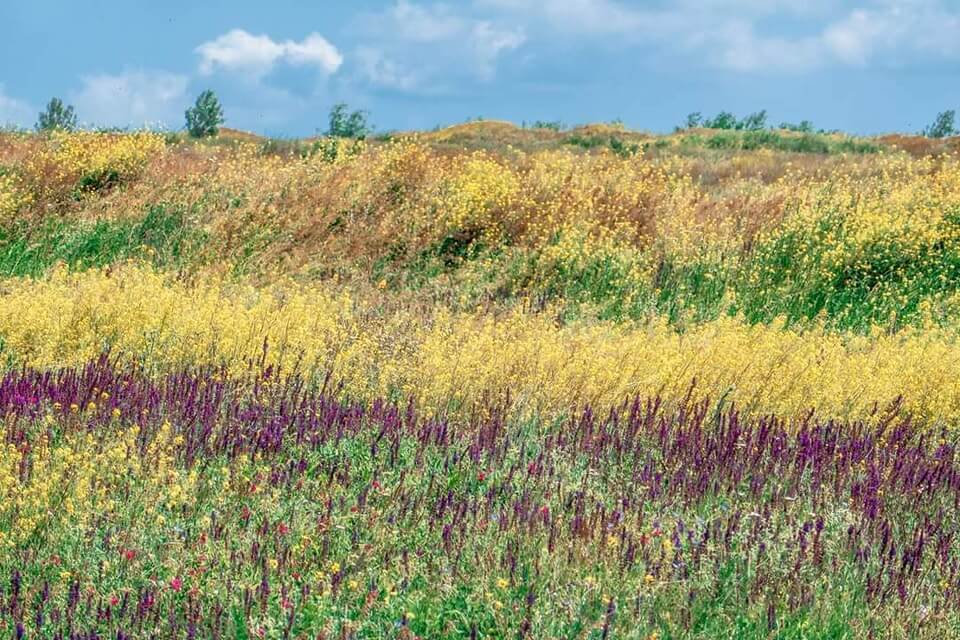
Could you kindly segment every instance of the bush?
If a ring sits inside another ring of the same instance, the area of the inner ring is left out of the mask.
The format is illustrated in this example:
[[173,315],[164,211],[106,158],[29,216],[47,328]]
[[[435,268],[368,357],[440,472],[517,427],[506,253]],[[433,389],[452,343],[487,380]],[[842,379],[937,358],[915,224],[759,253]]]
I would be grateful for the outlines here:
[[766,110],[761,110],[761,111],[750,114],[737,123],[735,128],[739,130],[752,131],[759,131],[766,128],[767,115]]
[[329,116],[329,128],[327,134],[332,137],[363,139],[372,133],[372,127],[367,120],[368,112],[362,110],[348,111],[348,106],[344,103],[337,103],[331,110]]
[[727,130],[731,130],[737,128],[738,121],[734,114],[724,111],[722,111],[713,118],[703,121],[702,126],[705,128]]
[[37,131],[46,132],[58,130],[67,131],[72,131],[76,129],[77,125],[77,120],[73,106],[66,106],[58,97],[53,97],[48,104],[45,111],[40,113],[36,127]]
[[804,120],[797,124],[784,122],[779,125],[779,129],[796,132],[805,133],[814,133],[814,126],[812,122],[808,120]]
[[549,130],[559,132],[564,129],[564,125],[559,121],[545,121],[537,120],[532,123],[531,126],[532,129],[538,129]]
[[933,138],[942,138],[959,134],[960,133],[955,127],[955,110],[948,110],[938,114],[933,123],[922,132],[926,137]]
[[750,114],[740,120],[731,112],[722,111],[713,118],[704,118],[700,112],[695,112],[688,114],[684,125],[676,128],[679,130],[697,128],[701,127],[710,129],[727,130],[760,131],[767,127],[767,113],[765,109]]
[[192,137],[198,138],[216,136],[219,126],[225,122],[222,107],[212,90],[207,90],[199,95],[194,106],[186,110],[185,114],[187,130]]

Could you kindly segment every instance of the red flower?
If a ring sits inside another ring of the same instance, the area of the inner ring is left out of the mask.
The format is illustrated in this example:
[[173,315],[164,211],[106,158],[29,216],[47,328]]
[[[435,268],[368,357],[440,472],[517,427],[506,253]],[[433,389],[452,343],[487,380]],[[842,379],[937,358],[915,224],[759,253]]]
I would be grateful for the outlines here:
[[480,483],[484,482],[485,478],[486,477],[484,472],[482,470],[480,473],[479,471],[477,478]]
[[109,600],[110,606],[114,607],[118,606],[119,602],[120,602],[119,598],[115,595],[112,595]]
[[277,532],[280,536],[284,536],[288,534],[290,530],[289,526],[283,522],[279,522],[277,526]]
[[175,592],[179,592],[183,585],[182,581],[179,577],[175,577],[170,580],[170,586]]
[[121,552],[123,557],[127,562],[132,561],[136,558],[137,552],[131,549],[126,549]]

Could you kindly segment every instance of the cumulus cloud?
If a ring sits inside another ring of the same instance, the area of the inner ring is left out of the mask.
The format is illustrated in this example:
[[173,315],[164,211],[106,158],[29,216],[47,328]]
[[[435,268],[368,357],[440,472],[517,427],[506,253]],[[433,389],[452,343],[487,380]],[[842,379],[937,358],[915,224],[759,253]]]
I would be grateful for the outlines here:
[[75,105],[78,118],[85,123],[114,126],[175,125],[182,119],[185,106],[187,102],[186,91],[189,81],[187,76],[162,71],[135,70],[116,74],[102,73],[83,77],[81,89],[70,96],[70,101]]
[[326,74],[334,74],[343,63],[343,57],[336,47],[318,33],[312,33],[300,42],[289,40],[278,42],[266,35],[253,35],[241,29],[235,29],[195,48],[201,59],[199,69],[202,74],[208,75],[219,69],[241,73],[257,79],[267,74],[280,62],[296,65],[314,66]]
[[397,0],[392,6],[378,13],[365,15],[361,20],[362,45],[356,51],[357,70],[366,81],[378,87],[404,91],[443,92],[458,80],[491,81],[495,76],[499,59],[505,54],[522,46],[527,41],[524,28],[513,25],[508,26],[492,18],[478,17],[460,7],[440,3],[422,4],[406,0]]
[[0,125],[6,125],[27,126],[36,115],[33,109],[24,101],[12,97],[6,94],[4,86],[0,83]]

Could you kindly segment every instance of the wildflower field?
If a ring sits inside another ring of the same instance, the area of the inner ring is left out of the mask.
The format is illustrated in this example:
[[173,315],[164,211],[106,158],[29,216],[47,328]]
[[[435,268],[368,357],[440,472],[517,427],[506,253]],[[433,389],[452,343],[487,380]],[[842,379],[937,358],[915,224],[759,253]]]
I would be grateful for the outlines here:
[[960,144],[897,136],[865,140],[822,134],[689,131],[656,137],[595,124],[567,133],[476,122],[434,132],[369,139],[264,140],[229,133],[202,142],[156,133],[0,133],[0,637],[77,639],[180,638],[955,638],[960,629]]

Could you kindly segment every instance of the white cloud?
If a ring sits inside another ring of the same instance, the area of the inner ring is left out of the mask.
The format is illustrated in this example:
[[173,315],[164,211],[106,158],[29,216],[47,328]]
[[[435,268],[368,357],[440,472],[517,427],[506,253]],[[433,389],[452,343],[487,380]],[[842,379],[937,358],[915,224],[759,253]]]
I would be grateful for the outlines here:
[[407,92],[415,90],[419,81],[415,74],[401,68],[395,61],[388,59],[382,51],[371,47],[361,47],[356,50],[355,55],[359,70],[365,79],[375,85],[383,88]]
[[[690,56],[713,66],[744,72],[763,71],[799,71],[834,65],[866,65],[884,56],[896,64],[921,56],[960,58],[960,10],[945,0],[867,0],[858,6],[844,8],[843,3],[820,0],[680,0],[658,9],[640,8],[619,0],[474,0],[475,6],[506,13],[536,29],[537,25],[568,36],[617,38],[629,46],[647,46],[651,52]],[[796,17],[805,18],[799,29]]]
[[458,81],[491,81],[495,76],[499,59],[505,54],[522,46],[527,39],[523,27],[504,25],[494,20],[477,18],[463,8],[441,3],[420,4],[406,0],[397,0],[391,7],[379,13],[365,15],[361,21],[362,44],[356,51],[357,70],[365,81],[382,88],[429,93],[443,92]]
[[6,95],[4,87],[0,83],[0,125],[6,125],[27,126],[36,115],[33,109],[24,101]]
[[530,13],[548,22],[552,27],[567,31],[586,33],[618,33],[643,30],[653,23],[660,13],[626,7],[612,0],[477,0],[478,6],[495,8],[509,11]]
[[822,36],[825,49],[839,61],[849,64],[862,65],[885,52],[905,54],[924,54],[945,57],[960,57],[960,12],[951,13],[934,2],[904,0],[900,2],[889,2],[873,9],[857,9],[851,12],[843,19],[828,26]]
[[196,51],[201,57],[199,69],[202,74],[209,75],[219,68],[244,74],[257,79],[270,72],[278,62],[285,61],[290,64],[315,66],[325,74],[334,74],[343,63],[343,57],[336,47],[318,33],[312,33],[300,42],[289,40],[277,42],[266,35],[253,35],[241,29],[235,29],[197,47]]
[[502,53],[516,49],[524,43],[526,37],[522,32],[497,28],[489,22],[484,21],[473,24],[470,41],[476,58],[478,74],[484,79],[491,79],[495,74],[495,64],[497,59]]
[[99,74],[82,77],[82,88],[70,96],[70,101],[75,105],[78,118],[81,122],[100,125],[119,126],[163,125],[176,127],[183,118],[183,110],[187,102],[186,91],[189,80],[186,76],[162,71],[134,70],[114,75],[108,74]]

